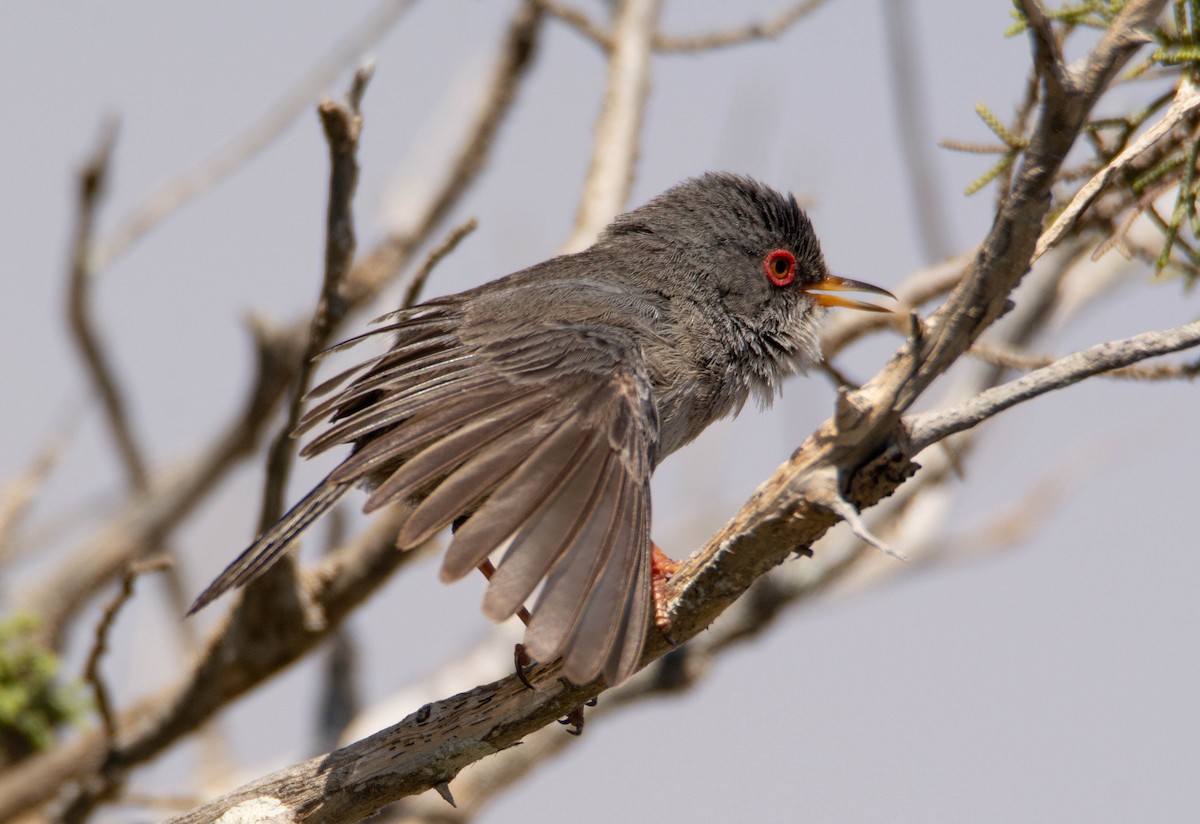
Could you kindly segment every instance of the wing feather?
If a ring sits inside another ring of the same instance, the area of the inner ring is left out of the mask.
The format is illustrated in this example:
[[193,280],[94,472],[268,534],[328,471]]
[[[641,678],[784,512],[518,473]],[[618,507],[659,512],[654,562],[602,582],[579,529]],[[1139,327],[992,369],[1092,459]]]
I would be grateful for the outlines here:
[[296,537],[337,503],[349,489],[348,485],[332,483],[327,477],[286,513],[283,517],[262,533],[199,595],[187,612],[191,615],[230,589],[242,586],[261,575],[287,550]]
[[483,609],[487,616],[507,616],[516,612],[554,565],[569,552],[591,554],[597,547],[580,545],[578,538],[598,504],[598,497],[601,492],[600,479],[612,453],[606,443],[602,444],[594,432],[592,438],[555,487],[543,492],[544,501],[515,535],[508,550],[497,566],[485,595]]

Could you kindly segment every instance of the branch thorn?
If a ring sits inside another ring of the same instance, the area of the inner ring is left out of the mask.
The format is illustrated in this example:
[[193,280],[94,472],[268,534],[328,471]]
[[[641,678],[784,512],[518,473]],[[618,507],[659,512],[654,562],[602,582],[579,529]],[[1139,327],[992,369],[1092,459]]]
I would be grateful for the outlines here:
[[443,799],[453,808],[457,808],[455,800],[451,792],[448,782],[441,782],[434,785],[434,788]]

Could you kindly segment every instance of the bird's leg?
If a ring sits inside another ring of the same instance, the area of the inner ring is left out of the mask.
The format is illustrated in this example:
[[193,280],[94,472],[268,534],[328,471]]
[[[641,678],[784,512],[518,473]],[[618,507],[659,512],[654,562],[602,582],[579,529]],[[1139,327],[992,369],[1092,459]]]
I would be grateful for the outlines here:
[[[529,667],[534,663],[523,643],[517,643],[514,648],[514,663],[516,675],[527,689],[534,689],[526,674]],[[581,735],[585,724],[585,707],[597,705],[594,698],[575,708],[558,722],[571,728],[566,731],[575,736]],[[490,560],[486,560],[478,566],[478,570],[490,581],[496,569]],[[516,614],[527,628],[532,617],[526,607],[522,606]],[[674,563],[662,556],[669,563]]]
[[[523,644],[519,643],[514,646],[514,663],[516,674],[523,684],[530,689],[534,689],[526,674],[526,670],[532,665],[533,661]],[[496,569],[490,560],[484,560],[478,568],[485,578],[490,581]],[[523,624],[528,627],[531,619],[530,612],[522,605],[516,614]]]
[[584,704],[579,705],[563,718],[558,720],[560,724],[572,727],[566,731],[572,735],[578,736],[582,734],[585,723],[585,707],[595,707],[599,699],[593,697]]
[[651,573],[651,592],[656,626],[669,643],[674,646],[675,642],[671,635],[671,624],[667,601],[666,584],[670,577],[676,573],[681,564],[665,555],[652,540]]

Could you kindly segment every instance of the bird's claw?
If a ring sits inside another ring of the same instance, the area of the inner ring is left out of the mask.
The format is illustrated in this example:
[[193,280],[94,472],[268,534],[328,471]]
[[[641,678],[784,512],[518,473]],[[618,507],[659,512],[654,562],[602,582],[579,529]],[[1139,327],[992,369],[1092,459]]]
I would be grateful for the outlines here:
[[522,643],[517,643],[514,647],[514,660],[515,674],[524,686],[532,691],[534,688],[527,675],[527,670],[533,665],[534,661]]
[[660,632],[672,647],[676,647],[677,643],[671,635],[671,623],[666,586],[667,581],[677,572],[681,564],[668,557],[652,541],[651,568],[651,591],[654,611],[655,623]]
[[576,707],[566,716],[558,721],[561,725],[573,727],[567,730],[568,734],[579,736],[582,734],[585,724],[585,708],[596,706],[598,699],[595,696],[583,704]]

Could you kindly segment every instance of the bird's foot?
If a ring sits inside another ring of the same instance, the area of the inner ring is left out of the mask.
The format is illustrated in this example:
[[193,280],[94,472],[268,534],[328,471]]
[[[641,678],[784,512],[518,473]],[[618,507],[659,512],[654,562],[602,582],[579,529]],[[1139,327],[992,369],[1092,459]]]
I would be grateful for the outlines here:
[[655,621],[657,627],[664,637],[673,646],[677,645],[671,635],[671,626],[666,589],[666,584],[670,577],[676,573],[681,564],[665,555],[656,544],[652,542],[651,573],[651,589]]
[[558,721],[560,724],[571,727],[567,732],[572,735],[578,736],[582,734],[585,723],[585,707],[595,707],[598,699],[594,697],[583,704],[576,707],[566,716]]

